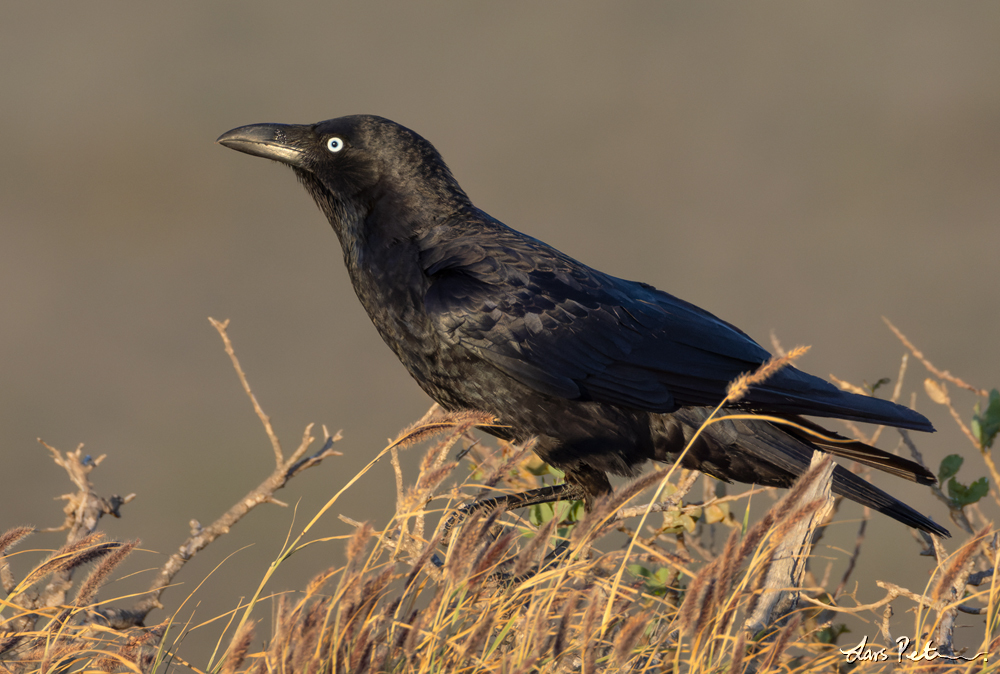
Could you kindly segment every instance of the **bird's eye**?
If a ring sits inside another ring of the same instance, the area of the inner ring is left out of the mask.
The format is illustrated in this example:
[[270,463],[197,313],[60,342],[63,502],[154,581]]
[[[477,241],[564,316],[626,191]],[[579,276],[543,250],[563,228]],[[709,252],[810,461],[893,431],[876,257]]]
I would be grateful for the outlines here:
[[340,152],[344,147],[345,145],[342,139],[338,137],[331,137],[327,142],[327,146],[328,150],[334,153]]

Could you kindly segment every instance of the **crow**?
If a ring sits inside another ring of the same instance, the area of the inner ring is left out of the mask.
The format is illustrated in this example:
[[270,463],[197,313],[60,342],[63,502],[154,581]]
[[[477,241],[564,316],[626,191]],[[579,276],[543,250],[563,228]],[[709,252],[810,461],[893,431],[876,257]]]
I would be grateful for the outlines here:
[[[473,409],[493,414],[499,425],[484,430],[505,440],[522,442],[534,437],[538,457],[565,473],[565,484],[500,499],[510,508],[553,500],[582,499],[588,504],[612,490],[608,475],[635,476],[646,461],[675,462],[712,410],[725,399],[728,382],[768,361],[770,354],[741,330],[698,307],[648,285],[607,275],[536,239],[516,231],[474,206],[432,144],[406,127],[377,116],[355,114],[309,125],[253,124],[228,131],[216,141],[229,148],[289,165],[328,220],[339,239],[353,288],[380,335],[423,390],[446,410]],[[800,415],[838,418],[930,432],[935,429],[925,417],[896,403],[842,391],[824,380],[788,366],[752,389],[737,404],[722,411],[763,414],[795,423],[797,427],[760,419],[727,419],[707,426],[683,456],[682,465],[722,480],[788,488],[807,469],[815,449],[841,456],[921,484],[936,484],[935,476],[919,464],[825,430]],[[951,535],[944,527],[838,465],[831,490],[913,527],[941,536]]]

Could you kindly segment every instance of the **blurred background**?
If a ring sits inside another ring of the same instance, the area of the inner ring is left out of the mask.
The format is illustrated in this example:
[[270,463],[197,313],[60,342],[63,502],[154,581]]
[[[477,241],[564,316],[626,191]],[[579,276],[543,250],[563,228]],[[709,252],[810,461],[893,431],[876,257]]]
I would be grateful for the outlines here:
[[[140,590],[187,535],[191,518],[208,524],[271,472],[273,452],[206,317],[232,320],[229,331],[255,393],[290,452],[309,421],[345,431],[339,456],[297,478],[277,496],[299,508],[261,507],[187,566],[163,600],[172,607],[236,550],[182,612],[197,623],[232,608],[254,590],[291,529],[296,534],[324,502],[429,403],[378,337],[350,289],[335,236],[288,169],[215,146],[215,137],[234,126],[258,122],[311,122],[352,113],[381,114],[414,129],[436,145],[476,204],[498,218],[604,271],[654,284],[738,325],[767,347],[772,329],[784,345],[812,344],[801,369],[859,383],[896,375],[904,349],[879,318],[886,315],[938,365],[984,389],[1000,385],[997,259],[1000,243],[1000,5],[994,3],[543,3],[63,3],[6,3],[0,13],[0,455],[4,457],[0,525],[57,526],[69,482],[36,439],[109,457],[94,474],[99,493],[137,493],[121,519],[102,522],[110,537],[143,539],[129,570],[138,575],[105,587],[102,598]],[[859,602],[880,599],[879,578],[921,591],[931,567],[902,525],[876,515],[855,577]],[[912,360],[903,393],[942,430],[915,440],[934,471],[949,452],[970,457],[959,476],[969,482],[987,472],[946,412],[923,393],[924,369]],[[369,472],[318,525],[316,537],[345,534],[336,513],[385,526],[395,497],[389,464]],[[298,589],[312,575],[344,558],[341,542],[314,545],[282,567],[270,590]],[[841,570],[853,544],[860,509],[851,505],[816,553],[819,573],[828,558]],[[955,530],[928,490],[880,475],[875,482]],[[218,622],[192,633],[181,655],[202,666],[222,627]],[[956,405],[968,419],[975,398],[952,389]],[[23,547],[56,547],[63,534],[44,534]]]

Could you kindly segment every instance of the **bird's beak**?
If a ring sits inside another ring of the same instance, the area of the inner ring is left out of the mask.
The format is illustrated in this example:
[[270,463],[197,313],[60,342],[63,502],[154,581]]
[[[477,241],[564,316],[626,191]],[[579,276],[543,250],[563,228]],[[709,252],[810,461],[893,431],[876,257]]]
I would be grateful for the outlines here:
[[305,149],[307,145],[304,138],[303,127],[295,125],[273,124],[254,124],[233,129],[221,135],[216,142],[232,149],[252,155],[272,159],[294,167],[301,167],[306,156]]

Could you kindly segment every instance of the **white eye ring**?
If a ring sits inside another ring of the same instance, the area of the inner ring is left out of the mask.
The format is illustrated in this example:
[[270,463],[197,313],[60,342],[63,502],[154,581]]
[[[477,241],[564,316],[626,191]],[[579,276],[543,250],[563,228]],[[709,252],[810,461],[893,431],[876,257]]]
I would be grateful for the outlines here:
[[340,152],[345,146],[345,145],[342,139],[338,137],[331,137],[327,142],[326,146],[329,151],[335,153]]

